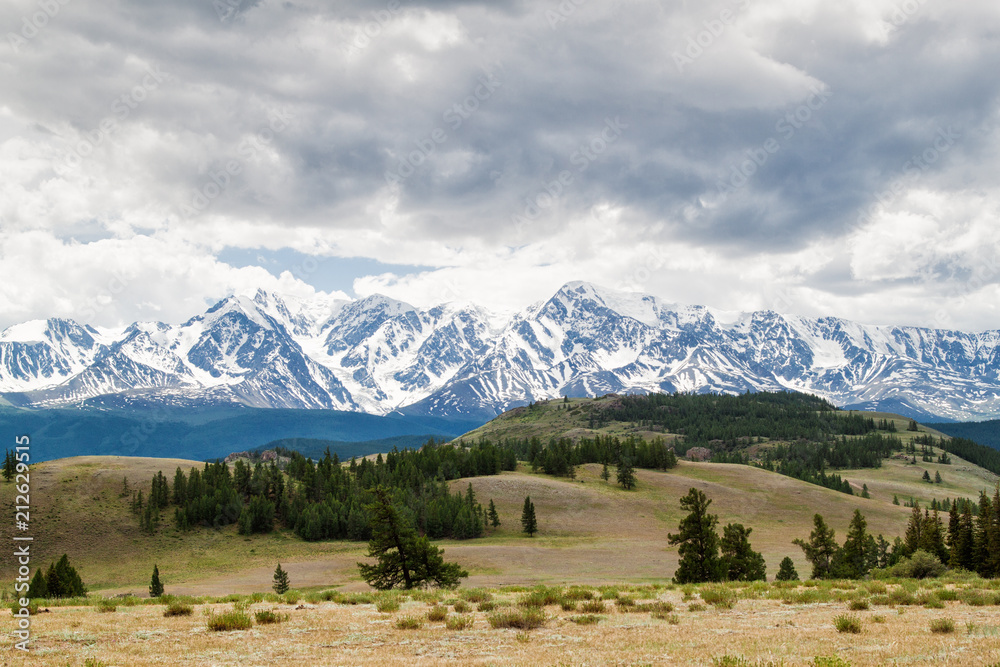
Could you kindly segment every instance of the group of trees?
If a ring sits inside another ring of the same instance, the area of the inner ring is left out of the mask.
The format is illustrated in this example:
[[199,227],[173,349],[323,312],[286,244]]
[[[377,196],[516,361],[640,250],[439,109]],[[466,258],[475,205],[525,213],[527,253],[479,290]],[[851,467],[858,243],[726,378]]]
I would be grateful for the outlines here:
[[681,508],[689,512],[680,522],[678,534],[668,534],[669,545],[679,545],[680,561],[673,580],[678,584],[721,581],[725,580],[742,581],[765,580],[766,568],[762,555],[752,549],[748,537],[753,530],[737,523],[725,525],[721,540],[716,530],[718,516],[708,513],[708,508],[712,501],[700,490],[693,488],[680,501]]
[[69,562],[68,556],[64,554],[57,562],[51,563],[45,573],[39,568],[30,582],[27,596],[32,599],[77,597],[86,595],[86,589],[78,572]]

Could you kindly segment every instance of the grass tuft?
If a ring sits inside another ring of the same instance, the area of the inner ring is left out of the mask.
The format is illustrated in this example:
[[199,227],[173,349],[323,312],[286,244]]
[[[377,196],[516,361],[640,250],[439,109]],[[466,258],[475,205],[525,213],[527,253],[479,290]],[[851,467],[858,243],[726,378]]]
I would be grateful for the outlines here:
[[594,614],[585,614],[583,615],[569,617],[569,620],[578,625],[595,625],[604,619],[602,616]]
[[543,611],[535,606],[522,609],[501,609],[490,614],[487,619],[492,628],[514,628],[524,630],[534,629],[543,626],[547,619]]
[[930,631],[933,633],[937,633],[946,634],[953,633],[955,629],[955,625],[953,620],[949,618],[940,618],[931,620],[930,625]]
[[277,613],[273,610],[260,610],[255,613],[255,619],[257,623],[262,625],[271,624],[277,624],[288,620],[289,616],[286,614],[282,615]]
[[234,609],[220,613],[212,613],[208,616],[207,625],[208,629],[214,631],[223,631],[246,630],[252,628],[252,620],[245,610],[234,606]]
[[449,630],[464,630],[472,627],[475,618],[470,614],[467,615],[453,615],[449,617],[446,622],[446,628]]
[[862,630],[862,624],[859,617],[852,615],[840,615],[834,618],[834,625],[838,632],[843,633],[859,634]]
[[193,606],[176,600],[169,604],[163,613],[163,617],[189,616],[193,614]]
[[405,630],[417,630],[421,628],[423,624],[422,619],[410,616],[406,616],[398,618],[395,625],[398,629]]

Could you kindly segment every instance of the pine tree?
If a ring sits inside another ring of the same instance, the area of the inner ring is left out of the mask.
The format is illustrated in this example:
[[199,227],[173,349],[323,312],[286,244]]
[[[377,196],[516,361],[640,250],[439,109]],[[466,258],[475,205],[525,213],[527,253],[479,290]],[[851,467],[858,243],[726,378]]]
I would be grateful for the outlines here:
[[525,499],[522,511],[521,521],[522,527],[522,532],[527,533],[531,538],[537,531],[537,523],[534,505],[530,500],[530,496],[525,498]]
[[735,581],[751,581],[766,580],[766,565],[763,557],[760,552],[753,551],[748,539],[748,535],[752,532],[752,528],[746,528],[740,524],[728,524],[724,528],[720,544],[723,564],[728,580]]
[[27,597],[31,599],[43,599],[49,597],[46,581],[41,569],[40,567],[36,572],[30,583]]
[[871,497],[868,489],[867,484],[863,484],[863,487],[861,497],[865,499],[870,499]]
[[942,479],[941,475],[939,471],[935,471],[934,483],[938,484],[942,484]]
[[911,515],[904,536],[904,540],[906,551],[905,555],[910,557],[920,546],[923,527],[923,519],[918,502],[913,501]]
[[610,473],[609,468],[607,463],[605,462],[602,467],[602,471],[600,475],[602,479],[606,482],[610,479]]
[[828,527],[820,514],[814,514],[814,529],[810,534],[809,542],[798,539],[793,540],[793,544],[800,546],[813,567],[812,579],[820,579],[828,577],[832,574],[832,570],[835,559],[838,555],[839,549],[835,539],[835,532]]
[[680,499],[681,508],[690,513],[680,521],[678,534],[668,534],[668,541],[671,546],[679,545],[680,562],[673,578],[677,584],[719,581],[725,576],[724,565],[719,556],[719,538],[715,530],[718,519],[716,515],[708,514],[708,506],[713,502],[700,491],[692,487],[686,496]]
[[790,557],[786,556],[780,563],[778,572],[776,576],[776,581],[797,581],[799,578],[793,562]]
[[636,478],[632,462],[629,457],[622,457],[619,462],[617,469],[617,482],[626,490],[630,490],[636,487]]
[[493,499],[490,499],[488,512],[487,515],[490,526],[495,529],[501,525],[495,505]]
[[900,505],[898,497],[895,493],[893,496],[893,501],[892,501],[894,505],[898,506]]
[[922,480],[927,482],[931,482],[931,479],[927,470],[924,470],[922,478]]
[[164,588],[160,580],[159,575],[158,568],[155,563],[149,588],[149,594],[151,598],[156,598],[162,596],[164,592]]
[[274,570],[272,588],[277,595],[282,595],[289,590],[289,578],[287,573],[281,566],[279,562],[275,571]]
[[3,476],[5,480],[9,482],[14,478],[16,471],[16,459],[13,452],[8,449],[5,455],[3,467]]
[[850,523],[846,539],[842,548],[841,575],[846,578],[861,578],[868,574],[871,569],[876,563],[875,545],[874,538],[867,533],[867,523],[860,511],[856,509]]
[[374,490],[375,501],[366,508],[371,521],[372,537],[369,543],[368,556],[377,559],[376,565],[357,563],[363,579],[374,588],[384,590],[400,587],[406,589],[427,585],[434,585],[446,588],[454,588],[460,583],[460,579],[468,576],[468,572],[455,563],[444,563],[442,550],[431,545],[427,536],[418,537],[414,528],[393,504],[388,491],[380,486]]

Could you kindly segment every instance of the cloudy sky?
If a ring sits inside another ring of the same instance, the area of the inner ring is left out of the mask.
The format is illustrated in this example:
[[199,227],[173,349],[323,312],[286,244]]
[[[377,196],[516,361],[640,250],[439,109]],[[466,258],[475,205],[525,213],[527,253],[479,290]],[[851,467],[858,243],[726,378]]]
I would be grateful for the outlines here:
[[469,300],[503,311],[549,297],[564,282],[581,279],[683,303],[845,317],[865,322],[983,330],[1000,328],[1000,265],[997,258],[1000,204],[1000,5],[993,0],[843,0],[678,0],[336,0],[4,0],[0,8],[0,325],[58,315],[109,327],[139,319],[181,322],[225,295],[258,287],[306,296],[318,291],[356,297],[378,292],[420,305]]

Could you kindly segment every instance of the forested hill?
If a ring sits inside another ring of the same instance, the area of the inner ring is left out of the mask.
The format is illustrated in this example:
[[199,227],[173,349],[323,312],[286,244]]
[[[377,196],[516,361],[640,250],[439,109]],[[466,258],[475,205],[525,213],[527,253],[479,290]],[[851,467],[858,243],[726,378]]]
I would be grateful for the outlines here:
[[1000,420],[991,420],[989,421],[954,423],[940,423],[928,424],[928,426],[953,437],[965,438],[1000,451]]

